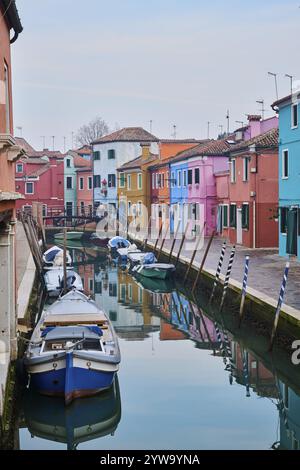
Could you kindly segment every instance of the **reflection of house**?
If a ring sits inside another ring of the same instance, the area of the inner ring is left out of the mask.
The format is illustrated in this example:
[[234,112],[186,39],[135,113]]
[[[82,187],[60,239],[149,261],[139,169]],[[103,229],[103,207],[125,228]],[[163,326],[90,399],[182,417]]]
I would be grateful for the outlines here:
[[94,284],[95,280],[94,271],[94,265],[92,264],[87,264],[81,265],[81,263],[78,267],[78,273],[81,277],[85,293],[89,295],[93,295],[94,293]]
[[279,382],[280,393],[282,401],[279,412],[280,416],[280,449],[293,450],[300,450],[300,396],[298,395],[290,388],[285,383]]
[[160,329],[160,339],[161,341],[172,340],[183,340],[187,339],[185,334],[180,331],[176,329],[169,323],[163,320],[161,320]]

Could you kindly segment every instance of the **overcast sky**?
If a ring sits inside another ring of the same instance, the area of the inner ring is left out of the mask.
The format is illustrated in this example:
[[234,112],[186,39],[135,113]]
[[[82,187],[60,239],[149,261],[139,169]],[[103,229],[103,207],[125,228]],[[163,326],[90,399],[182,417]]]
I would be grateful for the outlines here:
[[23,127],[23,134],[37,149],[42,146],[42,135],[46,136],[46,146],[52,147],[50,136],[56,135],[56,148],[63,148],[63,136],[67,136],[67,147],[71,147],[71,133],[97,115],[102,116],[111,127],[142,126],[149,130],[149,120],[153,120],[153,133],[159,137],[170,137],[176,123],[178,138],[192,137],[202,138],[207,136],[207,121],[211,122],[211,137],[216,136],[220,124],[226,126],[226,109],[230,109],[232,129],[239,126],[235,120],[245,121],[245,114],[260,111],[256,100],[265,99],[267,116],[271,115],[270,103],[276,98],[274,80],[267,75],[267,71],[278,72],[279,96],[289,94],[289,80],[283,76],[286,72],[300,79],[300,37],[299,33],[300,17],[299,0],[275,0],[246,2],[241,0],[116,0],[16,0],[24,30],[13,47],[14,125]]

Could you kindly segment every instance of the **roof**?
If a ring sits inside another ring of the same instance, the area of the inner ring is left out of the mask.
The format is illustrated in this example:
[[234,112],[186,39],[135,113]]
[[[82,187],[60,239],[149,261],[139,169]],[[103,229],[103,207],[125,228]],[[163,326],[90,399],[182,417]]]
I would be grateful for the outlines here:
[[17,144],[18,145],[23,149],[24,149],[27,154],[34,152],[35,152],[35,150],[27,141],[27,140],[21,137],[15,137],[15,140]]
[[248,121],[259,121],[263,118],[262,117],[261,115],[253,115],[249,114],[248,116],[247,114]]
[[15,42],[19,34],[23,31],[23,27],[18,13],[15,0],[0,0],[0,8],[8,22],[10,29],[13,28],[15,32],[15,36],[11,39],[11,43]]
[[[286,102],[291,100],[292,96],[292,94],[290,94],[274,102],[271,106],[274,110],[274,107],[277,107],[282,104]],[[296,93],[297,97],[299,97],[299,93]]]
[[197,146],[179,153],[172,160],[173,163],[185,159],[198,156],[206,156],[210,155],[217,156],[217,155],[222,156],[224,155],[224,151],[231,148],[233,144],[230,144],[225,138],[220,140],[212,140],[207,143],[201,144]]
[[26,164],[33,164],[37,165],[41,164],[44,165],[48,163],[48,161],[42,158],[38,157],[30,157],[26,158],[25,156],[24,160]]
[[278,146],[279,131],[277,127],[270,130],[251,139],[246,141],[243,141],[224,152],[225,153],[235,152],[247,149],[255,144],[255,147],[260,149],[263,148],[277,148]]
[[77,173],[88,172],[92,172],[92,165],[88,167],[77,168],[76,171]]
[[34,158],[40,158],[44,156],[46,156],[49,158],[55,158],[62,159],[64,158],[64,154],[63,154],[59,151],[51,151],[48,149],[44,149],[40,151],[31,151],[27,153],[28,156]]
[[150,154],[150,156],[148,158],[144,159],[143,156],[140,156],[128,162],[127,162],[118,168],[117,171],[121,171],[138,168],[141,168],[142,164],[150,163],[155,161],[158,157],[158,155],[152,154]]
[[81,147],[77,149],[76,148],[76,153],[78,153],[80,155],[92,155],[93,152],[92,151],[91,147],[87,145],[85,145]]
[[27,177],[38,177],[42,175],[48,171],[50,169],[51,165],[49,163],[45,163],[43,166],[43,167],[38,168],[37,170],[29,174],[27,174]]
[[172,143],[174,144],[179,143],[177,144],[184,143],[188,143],[186,144],[192,143],[190,144],[195,143],[195,145],[199,143],[204,143],[209,141],[211,139],[202,139],[189,138],[185,139],[159,139],[160,143]]
[[91,169],[92,167],[91,162],[78,155],[75,155],[74,158],[74,164],[75,168],[80,168],[84,167],[88,169]]
[[95,140],[92,144],[104,143],[115,142],[157,142],[160,140],[152,134],[145,130],[141,127],[127,127],[107,135]]

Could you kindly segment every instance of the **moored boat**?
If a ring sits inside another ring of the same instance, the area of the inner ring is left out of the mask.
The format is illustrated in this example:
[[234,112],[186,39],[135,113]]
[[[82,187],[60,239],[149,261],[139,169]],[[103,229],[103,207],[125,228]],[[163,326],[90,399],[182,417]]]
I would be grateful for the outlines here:
[[150,278],[153,278],[165,280],[171,278],[172,276],[175,271],[175,267],[173,264],[159,263],[154,263],[152,264],[145,264],[137,265],[132,269],[132,273],[135,274]]
[[132,244],[128,240],[120,236],[115,236],[109,240],[107,246],[111,254],[117,254],[117,250],[121,248],[127,248]]
[[[63,266],[63,249],[55,245],[45,251],[42,257],[43,258],[44,266],[45,269],[53,268],[57,268],[61,266]],[[72,259],[68,251],[66,253],[66,265],[70,267],[72,263]]]
[[[69,240],[80,240],[84,234],[84,232],[82,231],[70,231],[66,232],[66,239]],[[64,232],[59,232],[54,235],[54,238],[58,240],[64,240]]]
[[115,375],[118,370],[120,361],[120,354],[117,337],[111,323],[105,313],[98,308],[95,302],[82,293],[72,289],[44,311],[34,331],[24,358],[24,363],[32,384],[36,390],[45,395],[64,396],[66,404],[79,397],[91,396],[110,387]]
[[[64,287],[64,270],[61,266],[57,268],[50,269],[45,272],[44,277],[47,292],[50,297],[58,297],[61,293]],[[67,270],[67,275],[66,286],[67,290],[74,289],[74,288],[79,291],[83,291],[84,290],[81,278],[78,273],[77,273],[69,268]]]

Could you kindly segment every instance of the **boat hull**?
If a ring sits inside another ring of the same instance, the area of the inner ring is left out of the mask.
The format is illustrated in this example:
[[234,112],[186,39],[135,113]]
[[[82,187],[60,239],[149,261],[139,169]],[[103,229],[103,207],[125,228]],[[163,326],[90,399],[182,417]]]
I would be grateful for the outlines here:
[[[83,234],[83,232],[67,232],[66,235],[66,239],[69,240],[79,240],[82,238]],[[59,233],[54,235],[54,238],[58,240],[62,240],[64,239],[64,235],[63,233]]]
[[141,269],[140,271],[139,269],[139,274],[145,277],[150,278],[156,279],[165,280],[171,277],[171,272],[166,270],[145,269]]

